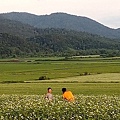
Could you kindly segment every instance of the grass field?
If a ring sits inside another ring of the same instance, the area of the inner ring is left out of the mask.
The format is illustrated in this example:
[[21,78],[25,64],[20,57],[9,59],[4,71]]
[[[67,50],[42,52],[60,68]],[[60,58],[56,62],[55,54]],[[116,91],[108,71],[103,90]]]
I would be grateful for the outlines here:
[[116,75],[116,79],[119,78],[120,68],[120,59],[119,61],[115,59],[116,60],[105,60],[101,61],[101,59],[96,61],[92,60],[83,59],[83,61],[33,61],[32,59],[32,62],[1,62],[0,65],[0,81],[31,81],[38,80],[40,76],[46,76],[51,79],[55,79],[62,78],[79,76],[83,75],[85,73],[93,75],[107,73],[119,73],[117,74]]
[[[0,60],[0,94],[44,94],[46,91],[47,87],[52,87],[53,89],[53,93],[56,94],[61,94],[61,89],[62,87],[66,87],[74,92],[74,94],[95,95],[100,94],[104,94],[111,95],[115,94],[119,95],[120,91],[120,59],[112,58],[106,58],[108,59],[100,58],[83,58],[78,60],[66,61],[62,61],[63,58],[48,58],[44,59],[34,58],[28,59],[22,59],[18,61],[10,60]],[[50,79],[48,80],[38,80],[40,76],[45,76]]]
[[30,95],[42,95],[46,93],[48,87],[52,87],[53,91],[53,94],[57,94],[62,95],[62,90],[61,92],[62,87],[66,87],[67,89],[72,91],[74,95],[75,94],[92,95],[120,95],[120,83],[13,83],[9,84],[0,84],[0,92],[1,96],[3,94],[13,94]]

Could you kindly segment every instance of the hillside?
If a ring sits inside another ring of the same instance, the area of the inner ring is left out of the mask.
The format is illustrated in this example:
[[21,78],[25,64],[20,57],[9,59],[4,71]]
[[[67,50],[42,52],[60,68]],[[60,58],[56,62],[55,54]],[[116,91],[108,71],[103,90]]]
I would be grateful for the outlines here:
[[22,56],[28,55],[31,51],[30,50],[30,46],[31,48],[30,44],[31,43],[29,43],[24,39],[22,39],[18,37],[5,33],[0,33],[0,57],[3,58],[9,57]]
[[58,52],[63,54],[64,55],[76,55],[97,54],[103,54],[107,53],[107,51],[111,50],[115,52],[114,54],[117,54],[119,52],[120,48],[120,41],[98,36],[99,35],[95,35],[83,32],[78,32],[70,30],[68,31],[64,29],[38,29],[38,31],[37,32],[41,35],[37,36],[33,37],[35,38],[30,38],[29,40],[34,43],[35,42],[40,47],[42,47],[42,49],[47,48],[51,49],[54,53]]
[[7,33],[13,35],[18,36],[22,38],[25,37],[23,38],[30,37],[36,35],[37,35],[37,31],[36,33],[35,28],[27,24],[21,23],[22,22],[12,20],[6,19],[0,16],[0,33]]
[[39,28],[63,28],[68,30],[72,30],[86,32],[99,35],[102,36],[104,36],[108,38],[120,38],[120,29],[112,29],[101,24],[96,21],[93,20],[86,17],[72,15],[64,13],[55,13],[48,15],[43,15],[39,16],[27,13],[21,13],[13,12],[11,13],[1,14],[0,16],[4,16],[3,17],[8,19],[13,20],[19,21],[26,24],[30,24],[32,26]]
[[27,38],[23,38],[18,36],[11,35],[8,33],[0,33],[0,58],[11,57],[16,57],[16,56],[20,57],[24,57],[29,56],[29,57],[42,56],[67,56],[80,55],[99,54],[109,56],[119,56],[120,54],[120,41],[116,40],[113,40],[95,35],[89,34],[84,32],[68,31],[64,29],[36,29],[38,35],[31,37]]

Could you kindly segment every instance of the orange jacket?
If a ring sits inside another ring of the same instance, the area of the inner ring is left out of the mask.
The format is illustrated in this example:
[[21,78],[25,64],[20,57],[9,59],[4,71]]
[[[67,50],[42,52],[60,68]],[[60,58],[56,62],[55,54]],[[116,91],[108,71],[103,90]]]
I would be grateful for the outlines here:
[[64,92],[62,96],[63,96],[64,99],[70,101],[74,101],[74,97],[71,91],[67,91],[65,92]]

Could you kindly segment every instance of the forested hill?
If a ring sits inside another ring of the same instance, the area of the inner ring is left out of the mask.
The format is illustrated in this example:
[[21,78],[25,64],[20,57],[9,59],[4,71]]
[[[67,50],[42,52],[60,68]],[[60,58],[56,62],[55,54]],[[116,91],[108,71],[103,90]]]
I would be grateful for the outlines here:
[[64,28],[68,30],[82,31],[90,33],[95,34],[102,36],[104,36],[108,38],[120,38],[120,29],[112,29],[103,25],[98,22],[93,20],[86,17],[72,15],[64,13],[55,13],[48,15],[42,15],[38,16],[33,14],[26,13],[22,13],[12,12],[13,13],[0,14],[0,16],[4,16],[2,17],[12,20],[20,21],[20,22],[31,25],[32,26],[39,28]]
[[0,33],[7,33],[13,35],[18,36],[22,38],[30,37],[36,35],[37,35],[37,33],[34,27],[27,24],[21,23],[22,22],[12,20],[6,19],[5,18],[0,16]]
[[19,36],[11,35],[8,33],[0,33],[0,57],[4,58],[7,57],[14,57],[19,56],[17,57],[22,57],[31,56],[29,57],[36,56],[67,56],[80,55],[99,54],[103,54],[111,56],[119,56],[120,54],[120,41],[118,40],[114,40],[103,37],[101,37],[97,35],[89,34],[84,32],[80,32],[72,31],[73,30],[68,31],[64,29],[36,29],[37,35],[25,38]]
[[18,37],[5,33],[0,33],[0,59],[1,57],[3,58],[12,57],[25,55],[24,56],[26,55],[26,57],[28,53],[29,55],[29,51],[31,46],[30,46],[29,42],[28,42],[24,39],[22,37],[22,39]]

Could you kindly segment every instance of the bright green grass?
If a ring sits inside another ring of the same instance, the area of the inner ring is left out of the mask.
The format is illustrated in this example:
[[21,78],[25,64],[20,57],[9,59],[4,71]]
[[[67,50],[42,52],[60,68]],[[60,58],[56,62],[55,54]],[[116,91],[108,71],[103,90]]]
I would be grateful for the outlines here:
[[120,83],[14,83],[12,84],[0,84],[0,92],[1,96],[3,94],[19,94],[30,95],[28,94],[33,95],[41,95],[46,93],[48,87],[52,87],[53,91],[53,94],[60,94],[60,95],[62,94],[61,89],[64,87],[68,88],[67,89],[72,91],[74,95],[75,94],[92,95],[114,95],[112,94],[116,95],[120,95]]
[[80,76],[80,74],[87,72],[91,74],[106,73],[120,73],[120,62],[116,61],[118,62],[113,61],[111,62],[103,62],[99,61],[95,62],[86,61],[88,62],[78,61],[41,61],[37,62],[33,62],[29,63],[25,62],[21,63],[0,63],[0,81],[26,81],[39,80],[37,79],[41,76],[46,76],[51,79],[64,78],[69,77]]
[[[62,94],[61,89],[63,87],[65,87],[72,91],[75,94],[94,95],[105,94],[110,95],[117,94],[115,95],[120,95],[120,61],[115,59],[115,60],[110,59],[104,60],[99,60],[99,58],[96,62],[95,59],[89,60],[90,59],[85,59],[77,61],[35,61],[32,58],[32,62],[21,62],[15,63],[1,62],[0,65],[0,82],[7,81],[25,81],[42,82],[40,83],[24,83],[4,84],[0,83],[0,94],[33,94],[31,95],[38,94],[45,94],[48,87],[52,87],[53,89],[53,94]],[[46,76],[50,78],[50,80],[48,81],[38,81],[39,76]],[[83,76],[79,75],[86,72],[91,74],[92,75]],[[92,82],[90,83],[84,83],[86,82]],[[50,83],[45,83],[45,82],[49,82]],[[70,82],[74,82],[75,83],[70,83]],[[26,61],[29,59],[25,60]],[[98,83],[101,82],[103,83]]]

